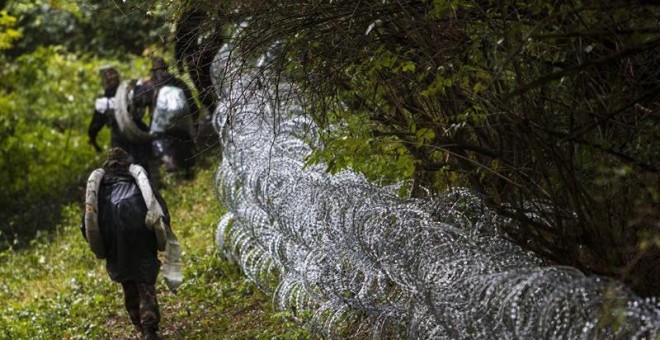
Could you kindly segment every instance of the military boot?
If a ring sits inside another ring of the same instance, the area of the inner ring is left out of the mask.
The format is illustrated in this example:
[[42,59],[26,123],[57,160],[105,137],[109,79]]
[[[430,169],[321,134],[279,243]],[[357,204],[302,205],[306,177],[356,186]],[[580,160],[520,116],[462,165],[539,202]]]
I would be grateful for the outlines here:
[[152,328],[145,328],[147,329],[143,329],[143,334],[142,332],[143,338],[145,340],[158,340],[162,339],[158,333],[157,331]]

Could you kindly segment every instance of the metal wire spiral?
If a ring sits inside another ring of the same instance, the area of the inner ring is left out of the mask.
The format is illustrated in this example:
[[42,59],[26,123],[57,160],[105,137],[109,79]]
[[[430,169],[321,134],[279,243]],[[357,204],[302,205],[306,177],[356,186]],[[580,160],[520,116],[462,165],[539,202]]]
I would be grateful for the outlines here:
[[268,55],[257,61],[246,60],[228,44],[218,53],[213,69],[217,91],[223,99],[214,116],[214,123],[223,143],[223,158],[216,175],[216,186],[221,202],[229,211],[218,224],[217,241],[227,256],[238,262],[247,277],[272,294],[277,307],[301,316],[311,314],[309,325],[316,334],[326,337],[348,336],[429,338],[442,339],[478,338],[483,339],[522,338],[531,339],[654,338],[660,335],[660,306],[656,300],[639,298],[618,282],[600,277],[590,277],[573,268],[550,265],[499,236],[495,226],[507,222],[489,210],[478,197],[464,189],[454,189],[430,200],[401,199],[394,190],[369,183],[361,174],[349,170],[333,175],[325,172],[322,165],[306,166],[303,159],[316,145],[316,125],[303,114],[304,99],[296,95],[295,86],[275,77],[268,66]]

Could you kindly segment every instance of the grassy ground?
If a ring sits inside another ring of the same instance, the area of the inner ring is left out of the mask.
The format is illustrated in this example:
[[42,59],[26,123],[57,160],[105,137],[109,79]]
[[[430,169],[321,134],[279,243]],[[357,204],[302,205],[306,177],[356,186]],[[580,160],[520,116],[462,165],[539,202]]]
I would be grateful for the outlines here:
[[[123,307],[123,297],[120,285],[109,280],[102,260],[96,260],[79,231],[82,209],[81,203],[65,206],[63,217],[57,224],[54,235],[41,235],[25,250],[0,252],[0,339],[134,339],[138,338]],[[219,254],[214,242],[216,225],[223,211],[219,205],[213,190],[214,165],[218,161],[208,160],[199,168],[195,180],[182,181],[166,177],[161,192],[167,201],[172,217],[172,226],[182,245],[185,281],[176,296],[168,291],[161,276],[157,284],[161,314],[161,332],[165,339],[180,339],[309,338],[308,333],[283,317],[286,313],[278,313],[272,309],[269,297],[259,292],[253,284],[246,282],[237,266],[224,260]]]

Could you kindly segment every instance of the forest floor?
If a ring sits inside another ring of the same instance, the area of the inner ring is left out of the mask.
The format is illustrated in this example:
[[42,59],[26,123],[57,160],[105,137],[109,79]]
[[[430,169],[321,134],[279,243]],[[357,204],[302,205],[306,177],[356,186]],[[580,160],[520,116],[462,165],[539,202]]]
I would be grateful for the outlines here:
[[[0,339],[139,339],[138,333],[132,326],[123,305],[123,295],[120,285],[109,280],[103,261],[95,258],[81,234],[79,227],[82,216],[82,202],[76,202],[63,207],[62,219],[54,222],[54,232],[40,234],[27,249],[0,252]],[[218,161],[208,157],[198,166],[194,180],[185,181],[172,177],[164,177],[161,192],[168,204],[172,218],[172,226],[181,243],[184,272],[184,282],[176,295],[168,291],[161,275],[158,279],[157,286],[161,317],[161,334],[166,339],[255,339],[308,338],[308,332],[287,319],[287,313],[274,311],[270,298],[245,279],[237,265],[224,259],[215,243],[216,228],[223,211],[215,195],[214,176]]]

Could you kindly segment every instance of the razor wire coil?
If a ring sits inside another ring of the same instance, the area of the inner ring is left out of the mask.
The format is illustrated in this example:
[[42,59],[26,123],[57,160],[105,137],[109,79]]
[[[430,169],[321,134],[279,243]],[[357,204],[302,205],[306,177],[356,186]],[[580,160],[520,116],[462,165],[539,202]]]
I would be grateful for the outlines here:
[[498,235],[497,226],[507,221],[488,209],[484,203],[467,189],[455,188],[429,200],[401,199],[392,188],[380,187],[369,182],[360,174],[349,169],[333,175],[325,172],[323,165],[306,165],[304,159],[317,145],[316,126],[304,113],[304,99],[297,96],[293,85],[272,76],[265,57],[253,63],[244,59],[229,43],[220,50],[212,67],[217,91],[223,101],[214,114],[214,124],[223,143],[223,158],[216,175],[216,188],[221,202],[229,211],[218,223],[217,242],[227,256],[239,264],[247,277],[264,290],[272,293],[276,307],[300,315],[306,311],[313,314],[309,326],[317,334],[327,337],[346,336],[431,338],[435,339],[500,338],[552,339],[597,338],[651,338],[660,335],[660,306],[656,300],[637,297],[619,282],[607,278],[587,276],[574,268],[550,265]]

